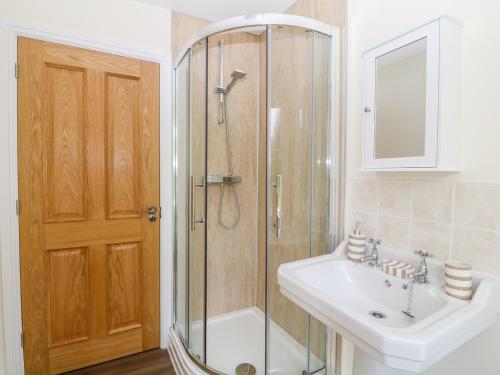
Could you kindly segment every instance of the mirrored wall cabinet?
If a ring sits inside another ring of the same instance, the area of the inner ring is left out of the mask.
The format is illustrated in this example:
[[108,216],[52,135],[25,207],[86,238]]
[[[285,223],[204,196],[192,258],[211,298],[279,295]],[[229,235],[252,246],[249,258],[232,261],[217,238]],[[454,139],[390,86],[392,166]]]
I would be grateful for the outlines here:
[[442,17],[369,50],[364,53],[364,126],[363,169],[375,171],[405,171],[409,170],[442,171],[457,171],[459,167],[460,99],[461,42],[460,25],[447,17]]

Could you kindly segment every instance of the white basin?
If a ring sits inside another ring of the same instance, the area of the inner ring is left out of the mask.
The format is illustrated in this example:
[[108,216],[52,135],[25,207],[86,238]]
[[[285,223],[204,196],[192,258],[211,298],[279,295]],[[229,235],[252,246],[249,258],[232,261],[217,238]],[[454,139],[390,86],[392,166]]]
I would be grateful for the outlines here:
[[[366,264],[353,263],[346,258],[346,243],[344,242],[332,254],[284,264],[278,269],[278,280],[283,294],[319,320],[345,337],[387,367],[419,373],[495,323],[500,309],[500,281],[496,278],[477,273],[473,274],[475,293],[472,301],[463,301],[447,296],[443,289],[444,271],[442,263],[428,260],[431,285],[416,285],[414,289],[412,312],[416,319],[409,318],[402,313],[408,306],[408,289],[403,289],[404,280],[386,274]],[[381,247],[380,253],[381,259],[396,259],[418,264],[417,257]],[[371,310],[381,312],[387,317],[378,319],[370,315]],[[392,285],[387,287],[386,280]]]

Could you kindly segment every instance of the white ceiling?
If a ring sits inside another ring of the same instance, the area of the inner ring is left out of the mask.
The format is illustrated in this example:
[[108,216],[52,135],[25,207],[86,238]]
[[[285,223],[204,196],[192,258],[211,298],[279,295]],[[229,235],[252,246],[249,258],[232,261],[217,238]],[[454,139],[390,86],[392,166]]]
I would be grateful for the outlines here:
[[248,15],[259,13],[282,13],[293,4],[296,0],[138,0],[144,3],[167,8],[188,14],[193,16],[212,21],[215,21],[235,16]]

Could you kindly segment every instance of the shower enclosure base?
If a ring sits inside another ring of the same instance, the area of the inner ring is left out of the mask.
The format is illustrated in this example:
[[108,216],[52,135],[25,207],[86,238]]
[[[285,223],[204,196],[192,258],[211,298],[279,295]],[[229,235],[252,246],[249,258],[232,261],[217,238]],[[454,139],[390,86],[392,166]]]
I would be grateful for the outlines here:
[[[235,375],[237,366],[242,363],[251,363],[256,369],[258,374],[264,374],[265,322],[265,314],[256,307],[252,307],[208,318],[207,329],[207,364],[209,368],[216,369],[224,374]],[[269,327],[270,331],[270,339],[271,361],[268,372],[269,374],[290,375],[302,374],[307,368],[307,349],[287,333],[275,323],[271,322]],[[198,374],[208,373],[198,367],[186,352],[176,332],[172,328],[171,333],[171,346],[170,350],[173,362],[177,373],[181,375]],[[201,345],[202,331],[203,327],[201,322],[194,322],[192,328],[192,341]],[[320,369],[324,364],[313,355],[311,355],[311,369]],[[201,352],[201,348],[194,344],[192,352],[197,353]]]

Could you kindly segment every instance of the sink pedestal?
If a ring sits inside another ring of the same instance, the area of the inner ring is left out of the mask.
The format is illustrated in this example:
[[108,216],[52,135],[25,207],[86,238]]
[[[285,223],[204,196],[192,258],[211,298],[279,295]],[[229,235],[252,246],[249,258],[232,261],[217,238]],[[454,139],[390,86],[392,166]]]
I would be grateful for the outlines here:
[[382,364],[376,360],[364,351],[356,347],[354,353],[354,362],[353,375],[413,375],[417,373],[386,367]]

